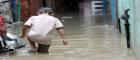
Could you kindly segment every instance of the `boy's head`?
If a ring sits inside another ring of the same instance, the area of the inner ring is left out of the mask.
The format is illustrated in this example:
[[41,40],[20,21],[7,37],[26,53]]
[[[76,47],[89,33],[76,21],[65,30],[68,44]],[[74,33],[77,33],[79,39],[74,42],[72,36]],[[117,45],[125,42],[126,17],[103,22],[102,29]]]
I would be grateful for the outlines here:
[[38,14],[41,14],[46,13],[50,15],[54,15],[54,13],[52,9],[47,7],[42,7],[38,10]]

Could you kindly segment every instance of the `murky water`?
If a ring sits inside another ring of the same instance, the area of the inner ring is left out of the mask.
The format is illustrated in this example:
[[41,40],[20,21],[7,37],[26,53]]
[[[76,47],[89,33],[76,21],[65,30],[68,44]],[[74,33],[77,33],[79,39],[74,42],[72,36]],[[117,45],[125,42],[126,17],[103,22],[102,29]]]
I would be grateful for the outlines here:
[[90,13],[86,6],[83,14],[75,14],[70,17],[72,18],[63,18],[63,23],[65,26],[65,31],[67,35],[67,40],[68,38],[69,43],[67,46],[63,46],[59,35],[56,33],[54,33],[53,39],[53,43],[49,51],[50,51],[50,54],[45,54],[29,53],[27,52],[28,48],[23,48],[17,51],[19,52],[13,56],[8,56],[10,55],[5,56],[5,55],[0,57],[0,60],[135,60],[135,58],[132,51],[127,49],[126,46],[125,37],[122,37],[118,32],[111,24],[110,22],[112,22],[107,17],[99,16],[95,16],[97,17],[90,16]]

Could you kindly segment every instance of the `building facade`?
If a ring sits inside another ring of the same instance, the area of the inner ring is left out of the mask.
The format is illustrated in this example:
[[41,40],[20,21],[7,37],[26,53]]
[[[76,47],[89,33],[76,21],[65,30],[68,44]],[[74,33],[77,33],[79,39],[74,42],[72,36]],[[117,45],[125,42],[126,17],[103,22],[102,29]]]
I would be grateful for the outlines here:
[[[136,55],[138,60],[140,60],[140,56],[139,58],[140,54],[140,36],[139,38],[140,34],[140,27],[139,29],[140,24],[140,20],[139,16],[140,12],[140,7],[139,9],[140,3],[139,4],[140,0],[119,0],[117,1],[118,5],[117,3],[118,7],[117,9],[118,9],[117,13],[118,11],[118,17],[119,19],[124,12],[124,10],[129,9],[131,10],[128,12],[130,16],[129,22],[130,24],[130,36],[131,42],[130,40],[131,44],[131,48],[132,47],[134,52],[135,52]],[[125,21],[121,19],[121,28],[122,34],[126,35],[125,30],[125,26],[124,28]]]

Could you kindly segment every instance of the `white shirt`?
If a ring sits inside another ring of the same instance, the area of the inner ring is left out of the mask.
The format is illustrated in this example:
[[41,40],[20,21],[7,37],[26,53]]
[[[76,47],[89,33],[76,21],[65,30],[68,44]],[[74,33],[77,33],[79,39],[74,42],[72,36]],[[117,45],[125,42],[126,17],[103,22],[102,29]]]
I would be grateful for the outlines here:
[[[38,42],[42,43],[42,44],[46,44],[47,43],[43,43],[43,41],[44,40],[48,40],[46,39],[50,40],[49,39],[51,40],[50,36],[51,38],[51,33],[54,28],[58,28],[63,27],[63,24],[60,22],[61,21],[56,18],[52,16],[50,16],[46,14],[41,14],[43,15],[34,16],[30,17],[26,23],[23,25],[31,26],[31,27],[28,34],[29,37],[33,38],[33,40],[39,40],[36,42]],[[45,42],[49,43],[47,41]],[[42,39],[42,42],[40,42],[41,41]]]

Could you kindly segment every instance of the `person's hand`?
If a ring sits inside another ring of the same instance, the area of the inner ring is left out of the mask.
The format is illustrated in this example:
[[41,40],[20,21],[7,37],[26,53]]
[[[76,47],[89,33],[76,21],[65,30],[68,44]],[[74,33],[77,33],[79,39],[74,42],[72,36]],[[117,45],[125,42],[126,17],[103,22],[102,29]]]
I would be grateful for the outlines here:
[[21,34],[20,37],[21,38],[25,38],[25,36]]
[[63,44],[65,47],[68,43],[68,41],[67,40],[63,40]]

